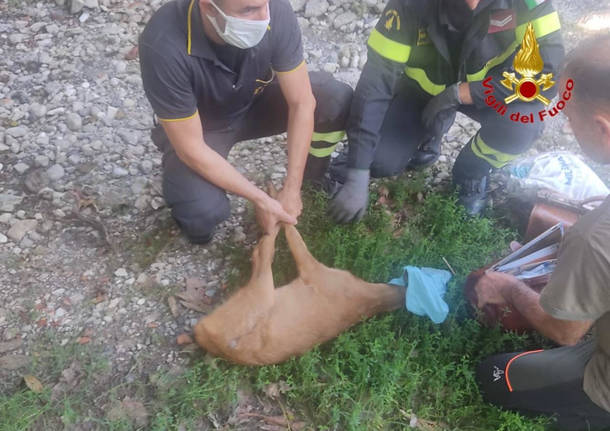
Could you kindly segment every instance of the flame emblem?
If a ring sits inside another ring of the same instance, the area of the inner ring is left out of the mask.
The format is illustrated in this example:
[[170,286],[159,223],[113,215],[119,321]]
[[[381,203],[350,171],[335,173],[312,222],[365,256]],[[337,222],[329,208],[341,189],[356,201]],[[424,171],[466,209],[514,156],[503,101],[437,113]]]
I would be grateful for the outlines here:
[[544,63],[539,50],[539,45],[536,39],[534,27],[530,22],[527,26],[521,47],[514,59],[513,65],[515,70],[522,76],[521,79],[517,79],[515,73],[503,72],[504,79],[500,83],[515,93],[505,98],[505,103],[508,104],[518,99],[527,102],[538,100],[546,105],[550,104],[550,100],[541,94],[541,86],[543,91],[546,91],[555,85],[552,73],[542,74],[540,78],[536,80],[536,76],[541,73],[544,67]]
[[392,9],[388,11],[387,11],[385,15],[386,17],[385,27],[387,31],[391,31],[393,27],[397,29],[395,30],[400,30],[401,26],[400,20],[400,16],[396,10]]

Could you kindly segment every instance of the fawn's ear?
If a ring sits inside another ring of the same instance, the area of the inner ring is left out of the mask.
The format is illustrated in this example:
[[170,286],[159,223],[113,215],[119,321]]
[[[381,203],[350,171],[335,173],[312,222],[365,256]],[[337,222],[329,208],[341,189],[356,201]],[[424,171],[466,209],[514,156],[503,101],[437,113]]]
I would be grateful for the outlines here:
[[278,193],[275,187],[271,181],[267,181],[267,188],[269,196],[270,196],[274,199],[276,199]]

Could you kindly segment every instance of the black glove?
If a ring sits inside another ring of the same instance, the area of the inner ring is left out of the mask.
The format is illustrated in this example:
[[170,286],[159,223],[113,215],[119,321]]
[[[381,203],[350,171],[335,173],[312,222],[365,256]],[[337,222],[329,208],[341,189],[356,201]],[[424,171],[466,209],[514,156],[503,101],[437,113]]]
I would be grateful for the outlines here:
[[335,221],[342,223],[347,223],[353,221],[358,221],[362,218],[366,211],[368,202],[368,190],[370,174],[368,169],[348,169],[345,183],[335,196],[332,199],[329,206],[329,212]]
[[[461,103],[459,96],[459,83],[455,83],[447,88],[442,92],[430,100],[425,107],[422,114],[422,121],[425,127],[439,138],[447,132],[453,121],[457,108]],[[437,135],[441,132],[441,136]]]

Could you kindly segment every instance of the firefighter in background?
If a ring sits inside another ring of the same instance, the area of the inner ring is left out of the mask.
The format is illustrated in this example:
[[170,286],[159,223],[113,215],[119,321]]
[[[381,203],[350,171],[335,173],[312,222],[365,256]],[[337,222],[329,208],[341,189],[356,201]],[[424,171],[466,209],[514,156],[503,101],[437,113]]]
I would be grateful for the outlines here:
[[[502,167],[530,148],[543,129],[543,122],[526,123],[511,121],[510,115],[517,113],[521,116],[537,115],[545,106],[539,99],[528,102],[518,100],[505,104],[504,116],[485,102],[491,91],[497,101],[502,101],[515,92],[500,82],[504,80],[503,72],[514,73],[513,60],[523,41],[529,22],[533,26],[543,64],[542,75],[555,74],[564,57],[559,17],[550,0],[390,0],[368,42],[368,58],[355,92],[347,127],[349,142],[347,159],[331,168],[331,177],[343,185],[331,200],[330,213],[339,222],[357,221],[367,209],[369,177],[385,177],[398,174],[407,168],[420,168],[434,163],[440,155],[441,139],[453,122],[458,110],[480,123],[481,127],[462,149],[453,166],[453,181],[459,192],[459,200],[471,215],[478,215],[486,206],[488,178],[491,171]],[[543,93],[550,100],[556,93],[556,85]]]

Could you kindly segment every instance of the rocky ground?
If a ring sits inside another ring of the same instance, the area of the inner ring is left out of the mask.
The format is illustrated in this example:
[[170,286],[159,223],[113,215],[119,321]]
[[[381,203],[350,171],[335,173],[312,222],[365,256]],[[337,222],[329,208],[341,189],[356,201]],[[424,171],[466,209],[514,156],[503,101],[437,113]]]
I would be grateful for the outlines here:
[[[175,340],[177,335],[189,331],[196,320],[219,300],[231,271],[222,255],[226,244],[250,245],[257,237],[246,201],[232,197],[233,213],[210,246],[191,246],[178,234],[160,195],[160,155],[148,139],[153,115],[143,92],[136,49],[137,37],[150,16],[165,1],[94,0],[62,0],[39,2],[9,0],[0,4],[0,391],[9,392],[21,383],[21,372],[47,342],[63,346],[76,344],[96,346],[109,363],[111,373],[117,381],[132,381],[143,370],[178,367],[186,360]],[[327,70],[354,86],[366,59],[365,38],[383,8],[384,1],[292,0],[304,34],[306,56],[311,69]],[[249,178],[261,183],[265,174],[278,181],[285,175],[283,137],[277,137],[238,144],[230,158]],[[427,172],[430,185],[447,185],[451,165],[459,149],[476,130],[476,124],[462,116],[448,135],[440,161]],[[579,24],[589,13],[609,7],[598,0],[555,1],[564,22],[568,48],[587,33]],[[558,148],[577,150],[572,136],[560,118],[553,120],[533,152]]]

